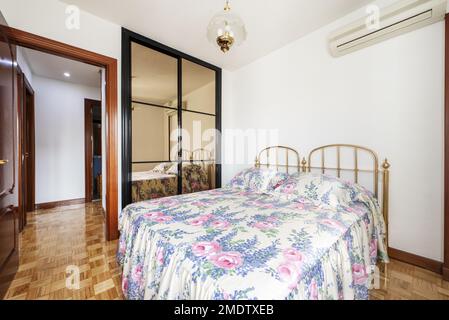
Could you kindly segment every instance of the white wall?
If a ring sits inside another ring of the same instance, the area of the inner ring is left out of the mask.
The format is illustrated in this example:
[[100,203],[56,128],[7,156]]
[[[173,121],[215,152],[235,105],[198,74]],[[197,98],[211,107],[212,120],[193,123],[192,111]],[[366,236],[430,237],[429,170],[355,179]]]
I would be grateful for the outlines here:
[[[234,129],[238,125],[242,125],[240,121],[236,121],[236,109],[233,104],[233,78],[234,72],[223,70],[222,75],[222,82],[223,88],[226,88],[228,90],[222,90],[222,133],[226,132],[226,130],[230,130]],[[240,168],[241,169],[243,167],[230,163],[226,163],[224,158],[227,147],[224,140],[224,136],[222,135],[222,183],[223,186],[230,181]]]
[[20,68],[31,85],[32,85],[33,79],[33,75],[31,69],[27,60],[23,52],[23,49],[19,47],[17,47],[17,62]]
[[[121,109],[121,70],[120,66],[121,48],[121,27],[105,20],[83,11],[81,11],[80,18],[81,23],[80,30],[70,30],[66,28],[65,21],[67,16],[65,12],[67,4],[56,0],[41,0],[37,1],[23,0],[0,0],[0,8],[6,20],[10,26],[16,28],[55,40],[98,53],[114,58],[118,60],[118,108]],[[121,136],[119,133],[118,156],[119,181],[118,185],[119,191],[119,207],[121,207]],[[119,121],[117,125],[120,129],[121,117],[121,113],[119,112]]]
[[34,74],[33,83],[35,94],[35,133],[36,177],[36,203],[41,203],[84,198],[85,194],[84,139],[84,98],[100,100],[101,96],[100,88],[90,87],[39,77]]
[[[444,45],[444,22],[438,23],[340,58],[332,58],[327,51],[327,36],[333,29],[364,15],[361,11],[323,28],[237,71],[232,74],[232,103],[227,104],[223,112],[224,128],[234,128],[279,129],[279,142],[299,149],[303,155],[314,147],[331,143],[347,143],[363,145],[376,150],[381,158],[389,157],[391,166],[390,246],[439,261],[443,260],[443,149]],[[224,165],[224,183],[238,170],[237,166]]]

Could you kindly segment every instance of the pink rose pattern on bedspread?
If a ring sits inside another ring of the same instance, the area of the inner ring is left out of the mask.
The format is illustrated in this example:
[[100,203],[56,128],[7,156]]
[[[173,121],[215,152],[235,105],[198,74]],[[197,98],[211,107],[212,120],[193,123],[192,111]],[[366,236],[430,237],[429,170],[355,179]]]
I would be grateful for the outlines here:
[[119,241],[118,260],[123,267],[123,293],[129,299],[367,299],[374,266],[378,260],[388,261],[384,244],[385,226],[377,202],[368,191],[358,189],[357,201],[350,206],[342,206],[332,209],[318,206],[305,200],[300,202],[283,200],[272,194],[258,194],[228,187],[189,195],[171,197],[133,204],[123,210],[119,220],[121,236]]

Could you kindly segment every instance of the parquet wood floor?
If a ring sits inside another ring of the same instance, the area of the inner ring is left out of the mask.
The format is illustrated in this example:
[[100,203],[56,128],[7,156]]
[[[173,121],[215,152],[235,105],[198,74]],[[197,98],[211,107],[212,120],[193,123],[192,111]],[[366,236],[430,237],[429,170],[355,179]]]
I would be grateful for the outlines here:
[[400,261],[393,260],[387,267],[385,274],[381,274],[380,289],[370,291],[370,300],[449,300],[449,282],[443,280],[441,275],[432,272]]
[[[123,299],[120,287],[120,271],[115,259],[117,241],[106,242],[104,235],[104,221],[103,212],[100,206],[96,204],[88,204],[63,207],[47,210],[40,210],[29,213],[27,226],[20,236],[19,242],[20,248],[20,262],[18,271],[6,295],[5,299],[100,299]],[[79,290],[71,290],[66,287],[67,275],[67,267],[72,265],[79,268]]]
[[[91,299],[123,299],[120,283],[120,270],[115,259],[117,241],[109,242],[104,241],[104,219],[101,207],[96,204],[89,204],[56,208],[29,213],[28,225],[20,236],[20,264],[19,269],[4,299],[74,299],[78,300]],[[443,281],[440,275],[397,261],[393,261],[386,270],[386,274],[381,276],[381,288],[377,290],[372,290],[370,295],[373,300],[396,299],[430,299],[449,300],[449,282]],[[70,290],[66,286],[67,272],[66,268],[71,265],[77,266],[79,270],[79,289]]]

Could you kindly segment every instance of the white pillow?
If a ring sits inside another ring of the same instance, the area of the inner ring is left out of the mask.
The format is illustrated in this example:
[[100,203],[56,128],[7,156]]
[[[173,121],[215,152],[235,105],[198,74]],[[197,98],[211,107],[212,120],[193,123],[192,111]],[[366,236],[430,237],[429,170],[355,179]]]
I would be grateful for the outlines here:
[[165,173],[170,174],[177,175],[178,173],[178,164],[176,163],[172,163],[174,164],[170,164],[170,166],[166,171]]
[[235,188],[245,190],[251,190],[255,192],[265,193],[270,192],[274,190],[283,183],[287,180],[288,176],[286,173],[279,172],[273,169],[257,168],[251,168],[242,171],[233,178],[228,185],[231,188]]
[[150,171],[160,173],[165,173],[167,169],[171,164],[169,163],[161,163],[159,164]]
[[308,199],[318,206],[327,206],[336,207],[340,205],[349,205],[352,201],[352,196],[356,191],[351,184],[335,177],[314,173],[303,173],[299,175],[293,175],[284,183],[275,189],[273,193],[283,198],[294,201],[297,200]]

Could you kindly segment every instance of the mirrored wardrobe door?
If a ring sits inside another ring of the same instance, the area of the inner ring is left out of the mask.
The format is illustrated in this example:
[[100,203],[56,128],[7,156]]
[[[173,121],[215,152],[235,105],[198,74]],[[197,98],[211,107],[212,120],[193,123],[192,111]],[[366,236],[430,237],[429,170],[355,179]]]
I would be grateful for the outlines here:
[[131,190],[132,202],[138,202],[178,194],[178,181],[179,177],[178,170],[178,107],[176,102],[178,94],[178,59],[147,47],[136,43],[131,43],[131,53],[132,113],[132,185]]
[[184,59],[182,61],[182,149],[190,151],[190,157],[187,161],[183,158],[182,173],[182,193],[190,193],[204,191],[216,188],[216,154],[215,150],[216,146],[216,71]]
[[123,28],[122,39],[123,112],[122,117],[123,140],[122,149],[122,203],[123,207],[133,202],[145,201],[180,194],[197,192],[221,187],[220,143],[221,117],[221,69],[217,67]]

